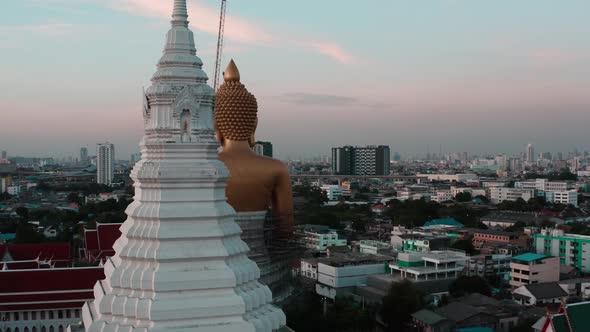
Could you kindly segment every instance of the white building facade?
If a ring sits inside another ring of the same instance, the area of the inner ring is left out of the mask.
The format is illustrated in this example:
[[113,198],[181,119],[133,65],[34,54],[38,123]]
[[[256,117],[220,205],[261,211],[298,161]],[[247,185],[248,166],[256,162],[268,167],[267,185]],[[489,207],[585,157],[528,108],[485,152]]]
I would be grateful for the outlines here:
[[416,282],[446,279],[456,279],[464,269],[468,258],[463,252],[453,251],[431,251],[429,252],[399,252],[397,260],[389,264],[391,273],[399,273],[402,278],[411,280]]
[[115,150],[114,145],[108,142],[106,143],[97,144],[96,154],[97,158],[96,162],[97,170],[97,183],[102,184],[109,185],[113,182],[114,176]]
[[489,188],[490,196],[490,201],[495,204],[498,204],[504,201],[515,201],[520,198],[526,201],[536,196],[534,194],[535,189],[520,189],[516,188],[496,187]]

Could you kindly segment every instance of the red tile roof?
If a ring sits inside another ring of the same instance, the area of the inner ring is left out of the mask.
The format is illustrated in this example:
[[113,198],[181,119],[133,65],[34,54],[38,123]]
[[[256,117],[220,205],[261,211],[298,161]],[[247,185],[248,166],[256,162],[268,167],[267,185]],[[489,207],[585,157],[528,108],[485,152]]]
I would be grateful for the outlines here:
[[17,261],[34,260],[38,258],[42,260],[65,261],[70,262],[72,258],[70,244],[66,243],[53,243],[49,244],[16,244],[0,245],[0,259],[7,253],[11,256],[13,261]]
[[101,259],[112,256],[115,254],[113,247],[114,242],[120,237],[121,233],[119,229],[122,224],[102,224],[98,223],[96,230],[85,230],[85,245],[86,259],[90,262],[94,262]]
[[93,299],[93,287],[97,281],[105,278],[102,267],[86,267],[84,268],[68,268],[0,271],[0,311],[9,310],[39,309],[50,308],[67,308],[83,306],[84,301]]

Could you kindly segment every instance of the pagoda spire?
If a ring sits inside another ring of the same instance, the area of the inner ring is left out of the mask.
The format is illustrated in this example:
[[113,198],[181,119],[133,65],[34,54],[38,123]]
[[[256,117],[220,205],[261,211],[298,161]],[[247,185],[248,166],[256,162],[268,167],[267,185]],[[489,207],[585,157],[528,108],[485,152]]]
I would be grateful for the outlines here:
[[207,78],[196,52],[193,34],[188,27],[186,0],[174,0],[172,27],[167,33],[166,44],[150,86],[145,92],[143,112],[145,133],[140,142],[141,159],[130,172],[135,190],[134,200],[125,211],[127,218],[121,227],[121,235],[113,246],[115,254],[104,261],[105,279],[98,281],[94,288],[94,300],[86,302],[82,310],[83,326],[85,332],[271,332],[285,326],[286,318],[283,312],[272,304],[272,292],[268,287],[259,283],[260,268],[248,258],[248,247],[240,237],[241,230],[236,221],[236,212],[227,202],[225,194],[229,171],[218,158],[218,144],[215,139],[214,120],[215,90],[206,84]]
[[175,26],[183,26],[187,27],[189,22],[188,21],[188,14],[186,0],[174,0],[174,6],[172,16],[172,25]]

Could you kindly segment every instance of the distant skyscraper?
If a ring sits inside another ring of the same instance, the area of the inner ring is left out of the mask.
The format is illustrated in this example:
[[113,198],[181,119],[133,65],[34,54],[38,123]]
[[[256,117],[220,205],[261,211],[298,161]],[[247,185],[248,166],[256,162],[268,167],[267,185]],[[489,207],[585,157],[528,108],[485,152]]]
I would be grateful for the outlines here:
[[267,142],[259,141],[255,143],[254,150],[258,155],[264,156],[272,158],[273,156],[273,146],[271,142]]
[[6,151],[2,151],[1,154],[1,158],[3,159],[7,159],[7,153]]
[[114,176],[114,168],[115,154],[114,145],[108,142],[106,143],[98,144],[96,156],[97,160],[97,183],[104,184],[108,185],[112,183]]
[[345,146],[332,149],[332,167],[334,174],[341,175],[389,175],[390,171],[390,150],[388,146],[375,146],[359,147]]
[[395,152],[394,155],[393,160],[396,161],[400,161],[401,159],[401,155],[397,152]]
[[527,148],[526,161],[529,162],[534,162],[535,158],[534,153],[534,149],[532,145],[533,144],[528,144]]
[[80,150],[80,163],[83,164],[87,164],[88,162],[88,149],[86,147],[82,147]]
[[141,156],[140,153],[132,153],[130,157],[130,161],[132,165],[133,165],[140,160]]
[[334,174],[339,175],[349,175],[353,174],[354,165],[354,147],[350,146],[346,146],[344,147],[332,148],[332,169]]

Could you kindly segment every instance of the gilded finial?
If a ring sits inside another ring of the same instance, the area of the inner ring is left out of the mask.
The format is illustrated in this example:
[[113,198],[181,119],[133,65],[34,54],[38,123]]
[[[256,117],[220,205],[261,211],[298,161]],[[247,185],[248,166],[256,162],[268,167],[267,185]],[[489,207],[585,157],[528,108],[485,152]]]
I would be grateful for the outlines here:
[[238,69],[235,63],[232,59],[229,63],[224,73],[223,72],[224,81],[227,82],[231,81],[235,81],[239,82],[240,80],[240,74]]

